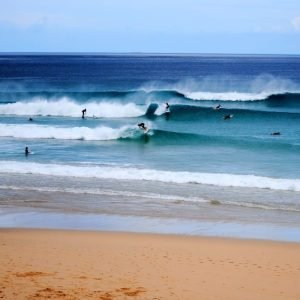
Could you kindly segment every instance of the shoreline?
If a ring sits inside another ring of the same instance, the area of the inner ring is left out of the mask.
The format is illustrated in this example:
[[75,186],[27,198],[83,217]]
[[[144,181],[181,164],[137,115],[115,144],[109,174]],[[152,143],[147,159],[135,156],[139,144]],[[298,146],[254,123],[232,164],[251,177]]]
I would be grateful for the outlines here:
[[0,227],[21,227],[75,229],[115,231],[164,233],[206,236],[237,237],[236,238],[290,241],[300,242],[300,221],[298,193],[242,188],[225,188],[206,185],[188,184],[176,185],[157,182],[121,180],[103,180],[66,177],[26,175],[15,175],[3,176],[0,180],[0,192],[1,196],[0,211]]
[[0,229],[18,229],[65,230],[91,231],[100,232],[125,232],[130,233],[168,235],[167,234],[196,237],[225,238],[232,238],[244,240],[256,240],[300,243],[300,231],[296,223],[293,227],[291,224],[281,224],[281,227],[277,224],[245,223],[221,219],[217,220],[205,219],[201,220],[187,219],[155,217],[131,215],[82,213],[74,212],[54,211],[42,209],[30,209],[11,207],[12,208],[0,209]]
[[2,267],[0,271],[0,297],[10,299],[43,299],[48,297],[70,299],[101,299],[105,300],[120,299],[269,299],[299,299],[300,288],[297,284],[300,274],[300,244],[295,243],[217,238],[154,234],[66,230],[26,229],[0,229],[0,260]]

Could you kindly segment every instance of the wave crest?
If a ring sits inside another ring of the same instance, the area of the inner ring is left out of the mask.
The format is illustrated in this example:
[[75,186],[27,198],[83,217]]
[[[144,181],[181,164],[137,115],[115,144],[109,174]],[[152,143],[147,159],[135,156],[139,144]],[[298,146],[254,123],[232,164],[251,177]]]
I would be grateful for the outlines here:
[[234,91],[232,92],[217,92],[219,93],[211,92],[195,92],[185,93],[185,97],[190,99],[193,100],[205,100],[210,101],[214,100],[221,101],[252,101],[265,100],[273,94],[269,93],[264,93],[266,92],[258,93],[243,93]]

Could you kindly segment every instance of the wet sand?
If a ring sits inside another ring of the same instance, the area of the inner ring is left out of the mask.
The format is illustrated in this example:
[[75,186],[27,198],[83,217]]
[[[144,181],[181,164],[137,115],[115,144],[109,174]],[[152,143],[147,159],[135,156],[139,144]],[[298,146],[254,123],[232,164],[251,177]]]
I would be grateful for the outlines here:
[[300,244],[277,242],[164,235],[78,231],[31,229],[0,229],[0,298],[7,299],[119,299],[262,299],[300,299]]

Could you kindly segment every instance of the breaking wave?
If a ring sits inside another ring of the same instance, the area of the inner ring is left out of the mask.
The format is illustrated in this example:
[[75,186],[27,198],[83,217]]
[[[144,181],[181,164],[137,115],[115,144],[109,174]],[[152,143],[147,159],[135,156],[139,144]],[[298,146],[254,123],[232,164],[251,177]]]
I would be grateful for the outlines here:
[[185,94],[185,97],[190,99],[193,100],[207,100],[228,101],[250,101],[265,100],[273,94],[263,93],[252,93],[230,92],[220,92],[216,93],[212,92],[191,92]]
[[219,173],[178,172],[149,169],[141,169],[129,167],[125,168],[119,167],[93,166],[59,165],[61,164],[46,164],[10,161],[0,161],[0,173],[38,174],[42,175],[65,176],[90,178],[128,180],[141,180],[179,183],[205,184],[228,187],[243,187],[278,190],[295,191],[300,192],[300,179],[287,179],[266,177],[251,175],[223,174]]
[[22,125],[0,124],[0,137],[9,137],[31,139],[53,139],[76,140],[86,140],[93,141],[110,140],[114,140],[122,138],[130,138],[141,135],[141,132],[136,128],[132,126],[124,126],[120,128],[113,128],[102,126],[94,128],[84,127],[60,127],[40,125]]
[[24,102],[8,103],[0,105],[0,114],[5,115],[28,115],[33,116],[37,115],[44,116],[53,116],[76,117],[81,117],[81,112],[84,107],[87,111],[86,117],[113,118],[117,118],[136,117],[141,116],[145,113],[146,107],[138,105],[134,103],[124,103],[124,104],[116,102],[90,102],[81,104],[67,98],[63,98],[59,100],[47,100],[43,99],[39,100],[33,100]]

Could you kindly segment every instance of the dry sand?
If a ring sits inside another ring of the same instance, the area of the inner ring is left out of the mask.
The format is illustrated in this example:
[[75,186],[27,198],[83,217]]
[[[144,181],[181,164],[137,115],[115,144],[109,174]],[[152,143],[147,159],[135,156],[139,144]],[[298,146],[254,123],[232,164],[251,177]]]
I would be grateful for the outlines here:
[[159,235],[51,230],[29,230],[1,229],[0,234],[0,298],[9,299],[157,299],[227,299],[283,300],[300,299],[300,244],[242,240]]

